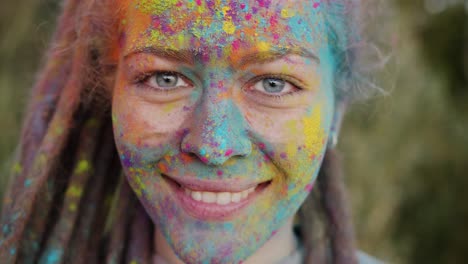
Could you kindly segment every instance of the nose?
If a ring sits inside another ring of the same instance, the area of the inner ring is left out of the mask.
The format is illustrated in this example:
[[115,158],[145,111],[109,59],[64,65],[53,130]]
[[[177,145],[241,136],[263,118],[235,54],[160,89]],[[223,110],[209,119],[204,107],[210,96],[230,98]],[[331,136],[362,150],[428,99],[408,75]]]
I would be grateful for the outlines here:
[[231,99],[216,99],[211,96],[206,96],[201,104],[195,110],[191,126],[183,139],[181,148],[182,152],[193,154],[197,156],[202,162],[208,165],[218,166],[223,164],[232,157],[247,157],[251,152],[252,145],[246,131],[246,122],[240,111]]

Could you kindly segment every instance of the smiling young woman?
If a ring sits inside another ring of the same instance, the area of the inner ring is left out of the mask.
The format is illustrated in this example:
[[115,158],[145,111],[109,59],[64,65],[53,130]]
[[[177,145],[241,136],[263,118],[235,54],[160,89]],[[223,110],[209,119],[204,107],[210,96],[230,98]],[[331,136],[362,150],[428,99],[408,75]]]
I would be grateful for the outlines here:
[[4,202],[0,248],[0,258],[6,263],[273,263],[358,263],[358,255],[354,246],[352,229],[334,148],[344,107],[355,96],[353,73],[358,69],[353,45],[358,40],[356,19],[359,2],[351,0],[331,1],[247,0],[243,1],[69,0],[65,2],[47,62],[34,89],[20,144],[12,182]]

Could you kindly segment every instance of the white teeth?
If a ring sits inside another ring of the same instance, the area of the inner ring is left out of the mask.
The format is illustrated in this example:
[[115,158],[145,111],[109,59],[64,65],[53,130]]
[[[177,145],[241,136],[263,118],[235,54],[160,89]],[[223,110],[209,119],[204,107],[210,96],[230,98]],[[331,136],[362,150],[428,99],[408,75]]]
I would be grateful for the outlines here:
[[194,200],[199,201],[203,200],[202,199],[202,195],[201,192],[195,192],[197,191],[192,192],[190,190],[186,189],[184,189],[190,193],[191,192],[191,196]]
[[232,193],[231,196],[231,201],[236,203],[239,202],[240,202],[241,198],[241,193]]
[[222,205],[223,205],[227,204],[231,202],[231,193],[227,192],[217,193],[217,201],[216,199],[217,204]]
[[203,192],[202,195],[202,201],[206,203],[215,203],[217,199],[217,197],[216,193],[210,192]]
[[189,189],[185,188],[184,189],[185,194],[189,196],[196,201],[201,201],[205,203],[215,203],[219,205],[225,205],[231,203],[237,203],[246,198],[247,198],[250,193],[254,192],[255,187],[253,187],[248,189],[241,192],[207,192],[193,191]]

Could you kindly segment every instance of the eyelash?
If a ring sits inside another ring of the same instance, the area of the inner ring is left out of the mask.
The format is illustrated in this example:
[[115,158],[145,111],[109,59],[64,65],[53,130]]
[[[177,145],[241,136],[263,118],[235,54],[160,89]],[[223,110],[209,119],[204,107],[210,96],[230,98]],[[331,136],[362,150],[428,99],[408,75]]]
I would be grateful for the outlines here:
[[183,79],[184,81],[188,80],[188,78],[181,74],[177,72],[173,71],[166,71],[162,70],[164,71],[157,71],[145,72],[138,75],[133,78],[133,84],[135,84],[140,88],[156,90],[162,92],[169,93],[178,88],[179,87],[177,87],[173,89],[160,89],[147,85],[146,82],[157,74],[173,74],[178,76],[178,77]]
[[[287,97],[292,96],[298,92],[304,90],[303,85],[290,76],[282,74],[264,74],[255,77],[247,82],[247,84],[241,89],[244,91],[248,90],[250,91],[275,100],[282,100]],[[296,90],[282,95],[278,95],[265,93],[252,89],[253,86],[258,82],[268,78],[281,80],[286,82],[293,86]],[[177,89],[177,87],[173,89],[160,89],[147,85],[146,82],[151,78],[157,74],[172,74],[176,75],[186,81],[190,79],[179,73],[174,71],[152,71],[150,72],[146,72],[138,75],[133,79],[133,83],[144,89],[152,89],[161,92],[169,93]],[[194,83],[189,81],[187,82]]]
[[[251,89],[253,92],[260,93],[263,95],[261,96],[266,96],[272,98],[276,100],[281,100],[287,97],[292,96],[296,93],[301,91],[304,90],[302,84],[299,84],[298,81],[294,80],[294,78],[288,75],[280,74],[265,74],[257,76],[248,82],[248,85],[246,85],[247,89]],[[292,85],[296,90],[282,95],[278,95],[259,92],[252,89],[250,88],[258,82],[268,78],[281,80]],[[245,88],[242,89],[245,90]]]
[[291,76],[283,74],[264,74],[254,77],[252,81],[258,81],[264,79],[270,78],[282,80],[290,83],[300,89],[304,89],[301,86],[303,85],[298,82],[299,81],[294,80],[295,78]]

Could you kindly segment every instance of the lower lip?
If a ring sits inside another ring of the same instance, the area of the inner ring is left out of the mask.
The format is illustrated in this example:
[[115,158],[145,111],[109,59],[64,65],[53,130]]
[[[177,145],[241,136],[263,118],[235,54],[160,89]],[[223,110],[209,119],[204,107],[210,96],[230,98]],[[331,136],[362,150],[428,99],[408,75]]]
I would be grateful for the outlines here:
[[229,220],[227,219],[231,218],[248,205],[252,203],[260,194],[264,192],[271,182],[262,183],[258,185],[255,190],[251,193],[244,199],[237,203],[233,202],[229,204],[225,205],[220,205],[216,203],[206,203],[192,199],[191,197],[185,193],[184,188],[174,181],[164,176],[162,177],[168,182],[175,194],[182,207],[191,215],[196,218],[201,220],[222,221]]

